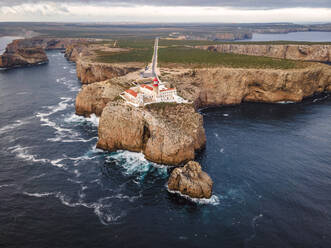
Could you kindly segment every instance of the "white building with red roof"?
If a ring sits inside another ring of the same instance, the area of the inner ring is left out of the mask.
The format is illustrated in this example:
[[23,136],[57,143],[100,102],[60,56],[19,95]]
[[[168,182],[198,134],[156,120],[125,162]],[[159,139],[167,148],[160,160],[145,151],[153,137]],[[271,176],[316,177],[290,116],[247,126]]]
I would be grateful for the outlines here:
[[178,96],[176,88],[168,88],[164,86],[166,85],[161,84],[157,78],[154,79],[152,84],[140,84],[139,86],[133,87],[123,92],[120,96],[124,99],[129,103],[135,106],[143,106],[147,104],[161,102],[175,102],[182,103],[186,101]]

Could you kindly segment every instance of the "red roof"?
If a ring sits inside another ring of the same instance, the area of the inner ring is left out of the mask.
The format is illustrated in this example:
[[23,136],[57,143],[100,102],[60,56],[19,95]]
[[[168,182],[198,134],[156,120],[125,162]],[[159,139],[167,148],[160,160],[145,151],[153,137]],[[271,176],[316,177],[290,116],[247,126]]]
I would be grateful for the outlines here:
[[150,86],[146,85],[142,84],[144,85],[141,85],[141,87],[148,89],[152,91],[153,91],[153,88]]
[[170,88],[166,89],[160,90],[160,92],[166,91],[175,90],[175,88]]
[[138,93],[130,89],[127,89],[126,92],[135,97],[137,97],[137,95]]

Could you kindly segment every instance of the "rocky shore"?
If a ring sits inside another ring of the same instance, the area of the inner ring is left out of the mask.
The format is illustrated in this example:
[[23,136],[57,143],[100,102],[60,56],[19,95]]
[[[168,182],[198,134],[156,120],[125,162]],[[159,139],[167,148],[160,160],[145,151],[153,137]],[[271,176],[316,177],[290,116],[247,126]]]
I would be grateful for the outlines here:
[[287,45],[279,44],[217,44],[219,45],[203,46],[196,46],[196,48],[212,51],[224,53],[232,53],[237,54],[257,56],[261,56],[285,59],[308,61],[331,62],[331,45],[309,45],[291,44]]

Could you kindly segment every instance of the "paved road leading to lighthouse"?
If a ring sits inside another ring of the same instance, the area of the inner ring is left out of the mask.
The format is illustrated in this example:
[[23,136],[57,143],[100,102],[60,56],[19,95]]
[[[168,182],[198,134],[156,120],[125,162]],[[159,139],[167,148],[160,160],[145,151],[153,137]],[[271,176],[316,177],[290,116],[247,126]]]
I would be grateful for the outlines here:
[[157,77],[158,78],[156,71],[157,71],[157,67],[158,51],[158,46],[159,38],[158,36],[155,40],[154,48],[154,52],[152,60],[152,73],[153,77]]

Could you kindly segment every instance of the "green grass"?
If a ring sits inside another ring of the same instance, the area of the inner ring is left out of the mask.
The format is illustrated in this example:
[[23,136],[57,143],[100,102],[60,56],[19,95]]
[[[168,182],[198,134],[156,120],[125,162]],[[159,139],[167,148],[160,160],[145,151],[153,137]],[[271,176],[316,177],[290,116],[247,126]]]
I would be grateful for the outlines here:
[[305,63],[290,60],[253,56],[221,53],[192,48],[182,47],[170,47],[166,48],[160,48],[159,51],[159,57],[158,55],[160,65],[165,67],[170,64],[182,64],[192,68],[205,67],[215,67],[219,66],[237,68],[263,68],[286,69],[290,69],[304,67]]
[[117,63],[138,62],[142,62],[147,64],[148,63],[152,60],[153,53],[153,49],[151,48],[149,49],[133,49],[127,52],[120,52],[116,53],[112,52],[99,51],[95,52],[97,53],[96,61],[98,62],[105,63]]
[[216,41],[200,40],[172,40],[160,39],[159,45],[162,46],[192,46],[209,45],[226,44],[230,44],[257,45],[282,45],[287,44],[308,45],[331,45],[331,42],[314,42],[294,41],[258,41],[260,42],[254,41],[247,41],[233,42],[235,41],[229,42]]

